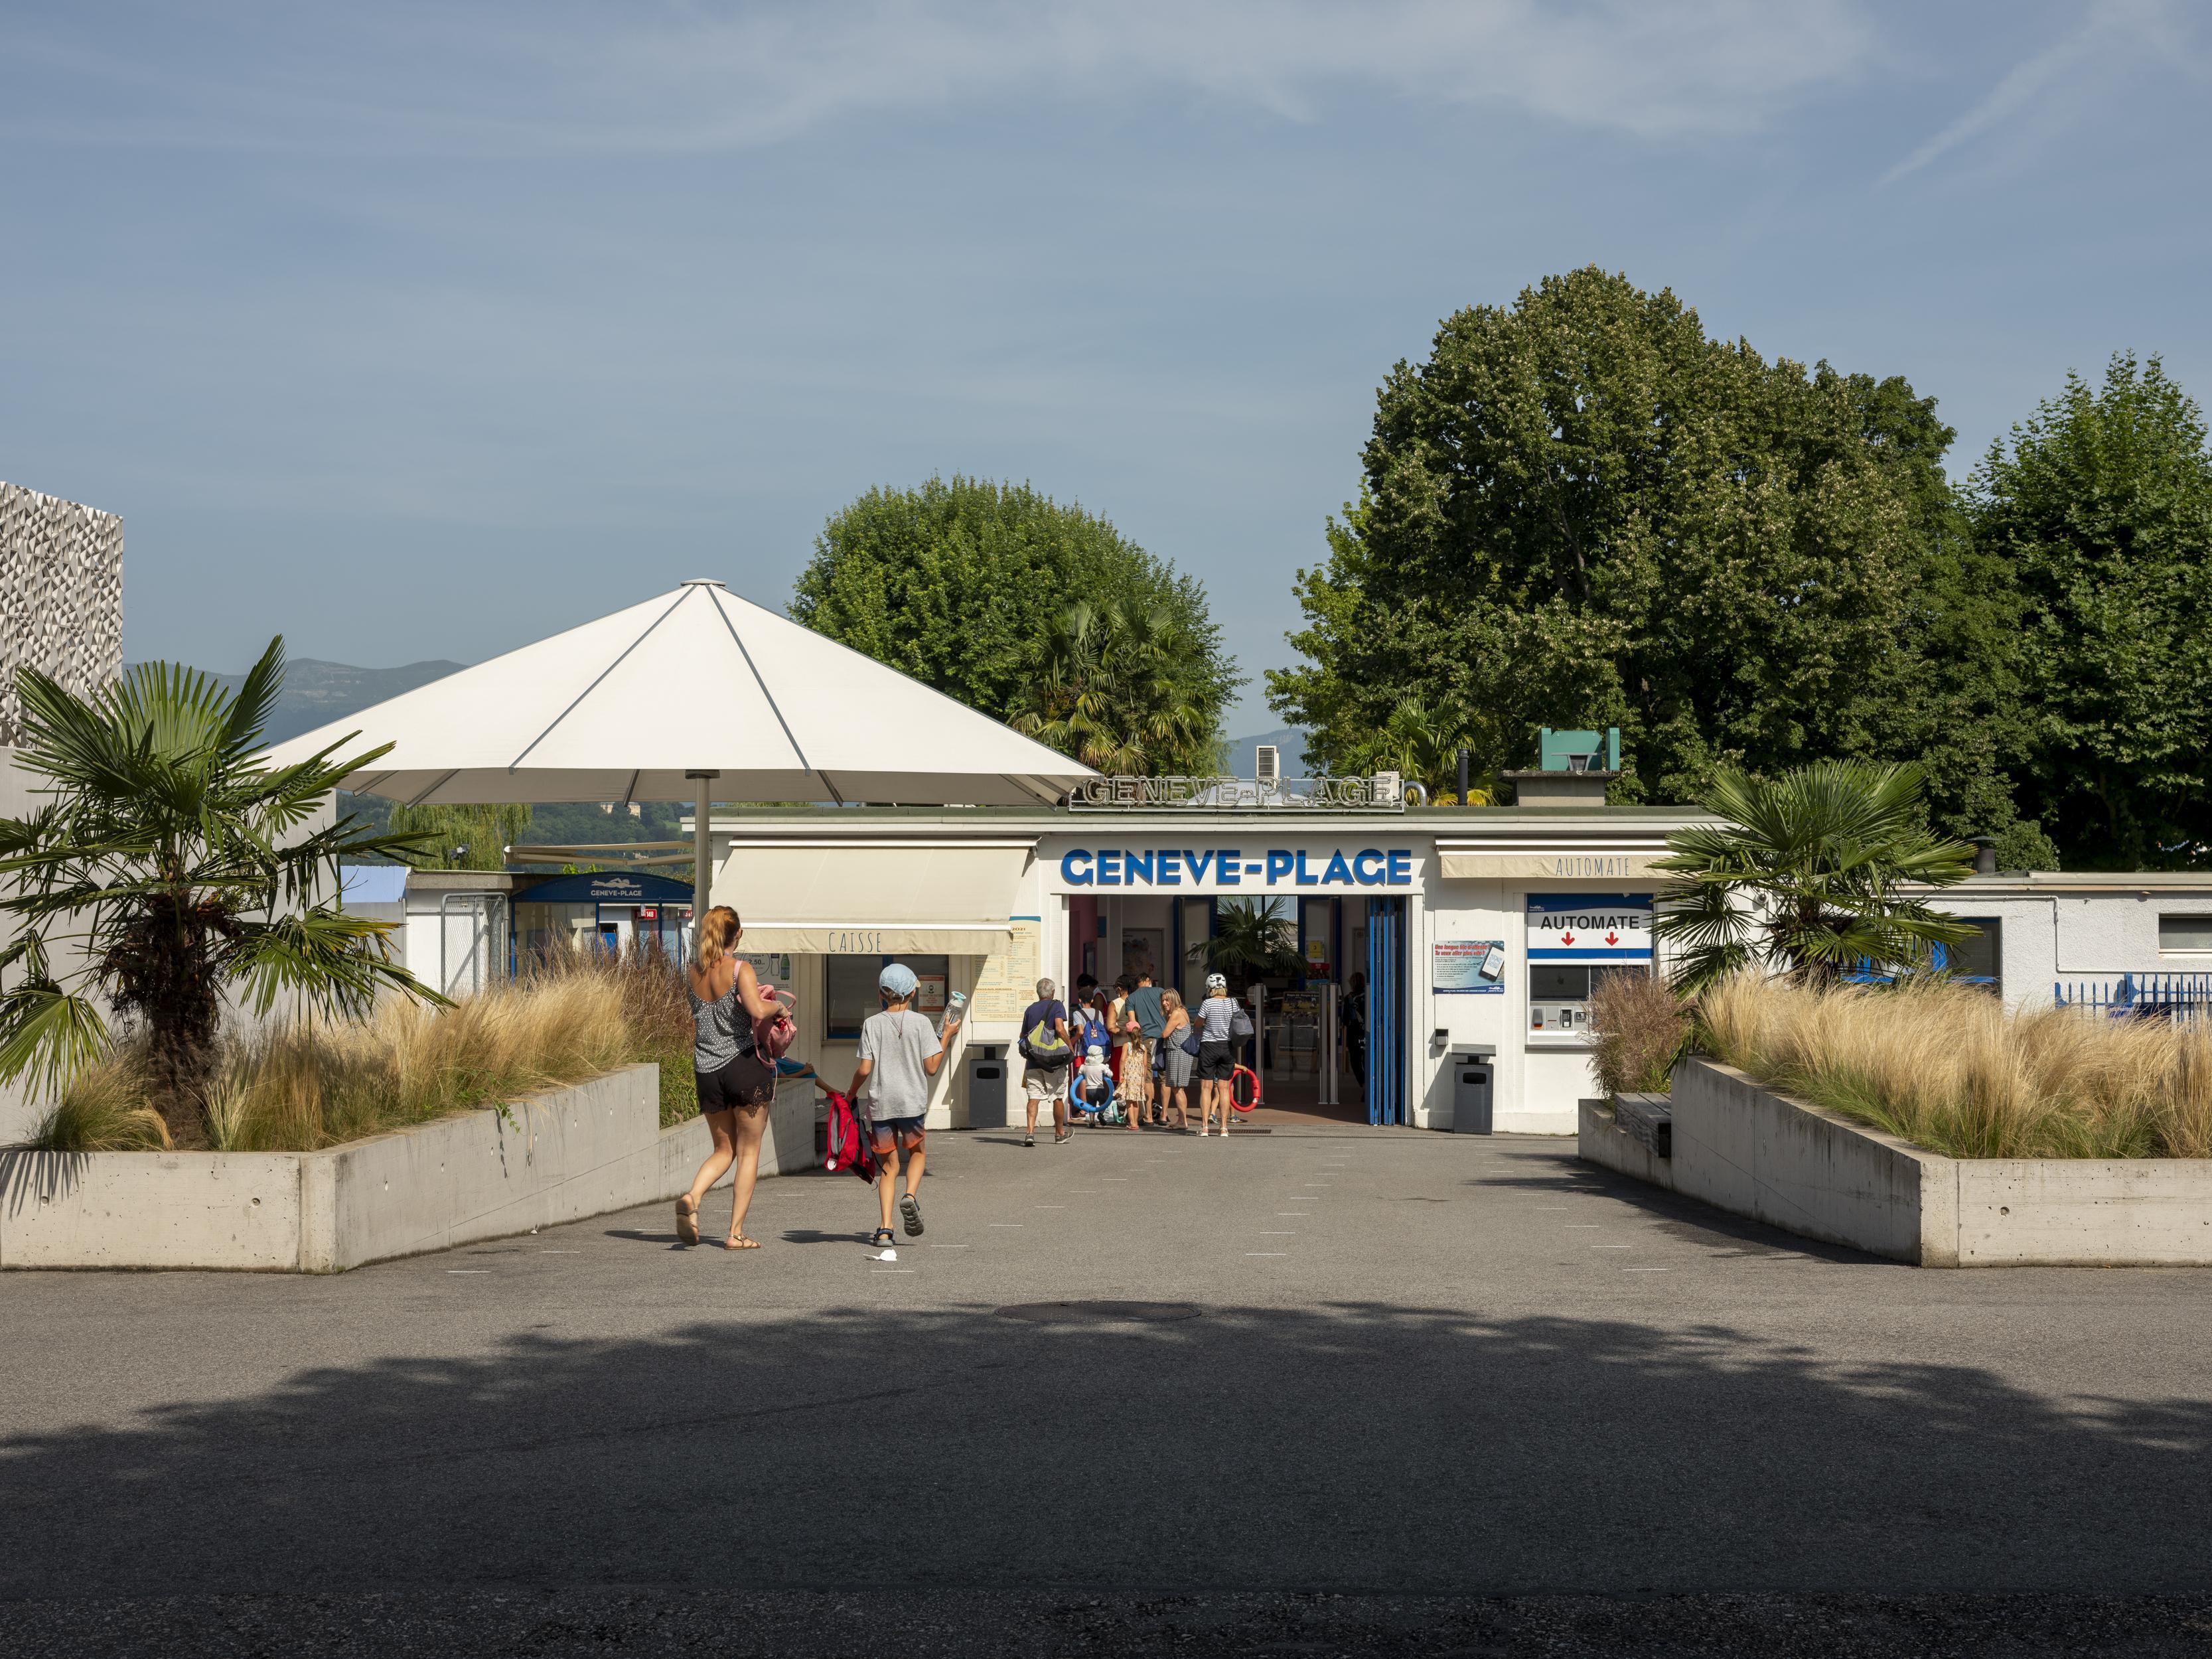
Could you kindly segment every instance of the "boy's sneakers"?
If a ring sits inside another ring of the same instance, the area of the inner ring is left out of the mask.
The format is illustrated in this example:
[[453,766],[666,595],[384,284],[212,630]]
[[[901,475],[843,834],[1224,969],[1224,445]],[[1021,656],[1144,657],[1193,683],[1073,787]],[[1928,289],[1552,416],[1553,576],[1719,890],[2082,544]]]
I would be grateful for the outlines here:
[[919,1237],[924,1232],[924,1227],[917,1200],[909,1192],[899,1199],[899,1208],[903,1218],[905,1233],[909,1237]]
[[1033,1147],[1035,1144],[1034,1133],[1026,1133],[1023,1144],[1024,1147]]

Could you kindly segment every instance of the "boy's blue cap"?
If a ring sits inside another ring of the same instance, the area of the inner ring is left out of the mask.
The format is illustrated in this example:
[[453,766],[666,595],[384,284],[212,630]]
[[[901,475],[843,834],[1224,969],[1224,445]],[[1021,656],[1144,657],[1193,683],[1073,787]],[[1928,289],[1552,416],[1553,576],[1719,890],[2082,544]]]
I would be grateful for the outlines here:
[[879,975],[879,988],[895,999],[902,1000],[911,996],[918,987],[918,978],[910,968],[901,963],[891,963],[884,968]]

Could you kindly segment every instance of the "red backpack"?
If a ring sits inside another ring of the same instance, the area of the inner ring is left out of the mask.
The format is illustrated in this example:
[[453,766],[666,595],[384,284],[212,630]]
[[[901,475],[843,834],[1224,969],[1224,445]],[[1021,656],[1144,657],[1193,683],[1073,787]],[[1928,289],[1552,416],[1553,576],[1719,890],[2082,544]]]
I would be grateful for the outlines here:
[[828,1094],[828,1112],[825,1168],[831,1172],[847,1170],[872,1184],[878,1173],[866,1124],[847,1095],[830,1091]]
[[778,994],[764,981],[759,988],[775,1005],[772,1011],[754,1022],[754,1039],[757,1054],[769,1063],[781,1058],[794,1043],[798,1031],[791,1010],[796,1001],[787,994]]

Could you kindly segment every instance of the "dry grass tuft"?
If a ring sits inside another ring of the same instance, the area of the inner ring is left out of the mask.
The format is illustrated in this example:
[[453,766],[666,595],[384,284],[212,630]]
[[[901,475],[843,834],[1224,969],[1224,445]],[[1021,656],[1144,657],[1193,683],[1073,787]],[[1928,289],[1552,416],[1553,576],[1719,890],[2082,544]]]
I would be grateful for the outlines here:
[[1887,990],[1850,986],[1818,991],[1742,975],[1707,990],[1697,1010],[1716,1056],[1765,1083],[1941,1153],[1959,1158],[2212,1158],[2212,1031],[2194,1024],[2104,1018],[2065,1007],[2009,1012],[1994,998],[1972,988],[1938,984]]
[[[526,977],[434,1009],[393,1000],[368,1022],[273,1025],[227,1043],[205,1098],[209,1146],[215,1151],[308,1151],[335,1146],[598,1076],[641,1060],[661,1064],[661,1121],[665,1125],[696,1114],[690,1006],[676,969],[653,955],[616,960],[596,953],[566,953],[533,963]],[[123,1054],[81,1073],[31,1144],[58,1151],[153,1150],[168,1144],[134,1061]]]
[[1690,1012],[1661,977],[1644,972],[1609,972],[1600,976],[1589,1004],[1589,1024],[1595,1035],[1592,1061],[1607,1099],[1626,1092],[1668,1091],[1674,1066],[1689,1044],[1695,1026]]
[[173,1144],[161,1116],[149,1105],[146,1082],[135,1054],[120,1051],[79,1072],[24,1144],[36,1150],[70,1152],[168,1151]]

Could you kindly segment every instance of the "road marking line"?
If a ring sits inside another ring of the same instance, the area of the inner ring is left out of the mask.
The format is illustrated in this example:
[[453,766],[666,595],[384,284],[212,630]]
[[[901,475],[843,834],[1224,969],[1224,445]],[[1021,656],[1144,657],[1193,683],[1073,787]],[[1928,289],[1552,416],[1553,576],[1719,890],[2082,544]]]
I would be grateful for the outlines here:
[[1601,1230],[1601,1224],[1573,1224],[1566,1225],[1564,1230],[1572,1231],[1592,1230]]
[[1628,1249],[1635,1247],[1626,1245],[1620,1245],[1601,1244],[1590,1246],[1589,1248],[1599,1249]]
[[884,1274],[911,1273],[916,1271],[913,1269],[878,1268],[871,1270],[872,1274]]
[[1288,1237],[1296,1236],[1295,1230],[1255,1230],[1255,1236],[1265,1237]]
[[1069,1206],[1032,1206],[1037,1210],[1063,1210]]
[[1621,1271],[1644,1273],[1672,1271],[1671,1268],[1661,1267],[1640,1267],[1624,1269]]
[[1247,1252],[1243,1254],[1248,1257],[1266,1257],[1279,1258],[1286,1257],[1287,1252]]
[[480,1274],[488,1273],[492,1270],[463,1269],[447,1269],[448,1274]]
[[1274,1212],[1277,1217],[1307,1217],[1310,1212]]
[[994,1228],[1007,1228],[1020,1229],[1026,1224],[988,1224]]
[[574,1249],[544,1249],[540,1252],[545,1254],[580,1254],[581,1250]]

